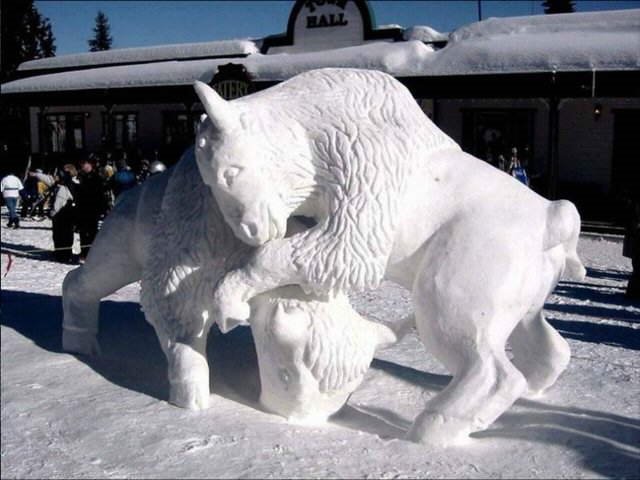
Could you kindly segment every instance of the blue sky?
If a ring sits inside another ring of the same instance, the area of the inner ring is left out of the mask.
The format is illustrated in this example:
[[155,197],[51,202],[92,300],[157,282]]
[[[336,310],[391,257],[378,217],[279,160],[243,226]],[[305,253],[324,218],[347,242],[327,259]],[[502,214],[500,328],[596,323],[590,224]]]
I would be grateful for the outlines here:
[[[110,0],[106,1],[36,0],[35,4],[41,13],[50,19],[56,39],[57,55],[86,52],[88,48],[87,40],[93,36],[94,20],[98,10],[102,10],[108,17],[114,42],[111,48],[120,48],[254,37],[258,37],[284,32],[293,2],[288,0],[262,1],[233,0],[229,1],[208,0],[192,1],[153,1]],[[478,2],[474,0],[437,1],[371,0],[371,4],[377,25],[396,23],[406,28],[413,25],[428,25],[444,33],[478,19]],[[523,0],[517,1],[481,0],[482,18],[543,14],[542,0]],[[640,0],[611,1],[575,0],[576,11],[590,11],[629,8],[640,8]]]

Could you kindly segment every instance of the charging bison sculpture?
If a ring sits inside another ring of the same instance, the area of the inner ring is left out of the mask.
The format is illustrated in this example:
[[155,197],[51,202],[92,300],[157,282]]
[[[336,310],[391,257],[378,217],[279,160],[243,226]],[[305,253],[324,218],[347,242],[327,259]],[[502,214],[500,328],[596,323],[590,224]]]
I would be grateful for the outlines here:
[[[226,275],[214,294],[216,318],[224,330],[249,319],[251,298],[284,285],[299,285],[304,291],[331,299],[338,293],[376,288],[385,277],[411,290],[417,330],[425,346],[454,375],[447,388],[428,401],[407,434],[414,441],[444,445],[465,440],[471,432],[486,428],[521,396],[540,394],[553,384],[570,360],[569,344],[546,322],[541,308],[563,273],[577,280],[586,274],[576,252],[581,220],[575,207],[568,201],[548,201],[504,173],[466,153],[426,117],[404,85],[382,72],[350,69],[322,69],[303,73],[267,90],[227,102],[204,83],[196,82],[195,88],[208,116],[200,125],[194,150],[202,179],[211,189],[226,221],[239,239],[256,248],[247,263]],[[314,227],[285,238],[287,220],[296,215],[311,217],[317,222]],[[504,352],[508,340],[512,347],[513,359]]]

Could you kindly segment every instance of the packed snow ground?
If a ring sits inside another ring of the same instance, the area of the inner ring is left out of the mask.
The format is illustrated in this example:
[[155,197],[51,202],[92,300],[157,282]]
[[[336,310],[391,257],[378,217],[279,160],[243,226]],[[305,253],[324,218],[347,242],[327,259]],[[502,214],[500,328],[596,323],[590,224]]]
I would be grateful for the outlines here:
[[[167,403],[166,362],[151,327],[147,325],[138,304],[139,286],[134,283],[104,300],[101,306],[100,358],[91,359],[61,352],[61,309],[60,290],[63,276],[75,266],[53,263],[48,252],[33,250],[53,248],[49,221],[24,221],[20,230],[6,230],[6,211],[2,208],[2,276],[7,268],[9,251],[14,256],[11,268],[2,280],[1,319],[1,458],[2,478],[233,478],[298,478],[302,477],[401,478],[417,477],[456,478],[517,478],[640,477],[640,304],[626,300],[623,295],[631,261],[621,256],[621,237],[583,234],[578,248],[589,274],[583,283],[562,282],[549,300],[546,312],[551,322],[570,342],[573,360],[547,396],[536,400],[520,400],[487,431],[476,434],[467,446],[444,449],[427,448],[401,439],[425,401],[444,387],[450,377],[425,351],[414,333],[378,353],[363,383],[340,412],[325,426],[292,425],[279,417],[263,412],[258,405],[259,384],[255,353],[249,329],[240,327],[227,335],[211,335],[208,353],[212,370],[212,408],[201,413],[182,410]],[[356,308],[373,319],[400,320],[410,309],[407,292],[387,282],[379,290],[353,298]]]

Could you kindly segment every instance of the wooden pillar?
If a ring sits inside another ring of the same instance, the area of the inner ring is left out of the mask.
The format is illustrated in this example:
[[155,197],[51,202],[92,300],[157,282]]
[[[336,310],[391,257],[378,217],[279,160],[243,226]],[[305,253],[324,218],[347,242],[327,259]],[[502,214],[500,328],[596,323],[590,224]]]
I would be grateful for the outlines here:
[[104,137],[102,143],[103,143],[102,147],[105,151],[110,152],[113,150],[113,142],[112,119],[112,115],[114,104],[112,103],[106,103],[102,106],[105,108],[104,125],[103,124]]
[[184,104],[187,114],[187,122],[188,134],[190,138],[194,138],[195,136],[195,127],[193,123],[193,120],[192,115],[194,102],[184,102]]
[[37,129],[38,147],[37,151],[41,154],[45,153],[45,135],[44,128],[45,130],[44,114],[46,107],[41,105],[37,107]]
[[558,148],[559,144],[559,100],[556,89],[556,75],[553,71],[551,81],[551,94],[548,100],[549,111],[548,114],[548,163],[547,167],[548,175],[547,195],[549,199],[554,200],[557,198],[557,189],[559,170]]

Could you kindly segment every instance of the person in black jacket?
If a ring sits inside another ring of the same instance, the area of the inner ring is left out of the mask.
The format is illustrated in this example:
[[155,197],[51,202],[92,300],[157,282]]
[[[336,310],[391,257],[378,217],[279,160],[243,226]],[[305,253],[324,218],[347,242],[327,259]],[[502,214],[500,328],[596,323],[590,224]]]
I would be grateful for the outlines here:
[[87,256],[91,245],[98,231],[98,223],[101,217],[106,211],[104,187],[103,182],[97,171],[94,158],[89,157],[80,161],[80,167],[79,184],[77,188],[76,203],[77,225],[80,237],[81,249],[80,258],[80,262],[83,263]]
[[49,214],[52,220],[52,231],[54,247],[54,257],[58,262],[67,263],[73,262],[72,248],[74,239],[75,217],[75,198],[78,184],[77,177],[77,172],[75,166],[71,164],[65,164],[61,174],[57,179],[54,188],[53,204]]

